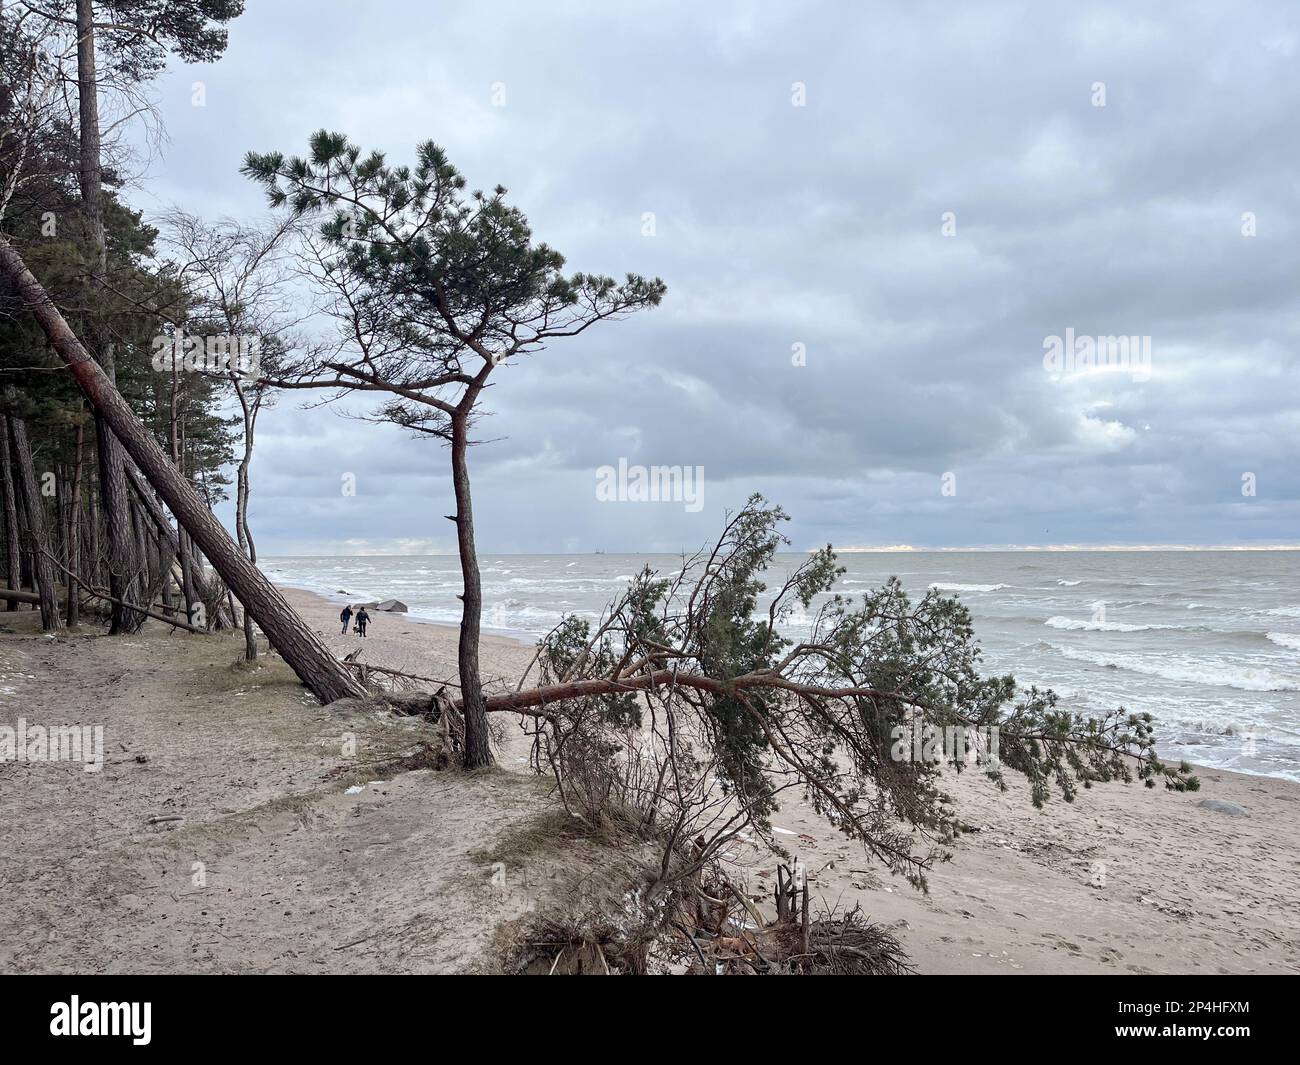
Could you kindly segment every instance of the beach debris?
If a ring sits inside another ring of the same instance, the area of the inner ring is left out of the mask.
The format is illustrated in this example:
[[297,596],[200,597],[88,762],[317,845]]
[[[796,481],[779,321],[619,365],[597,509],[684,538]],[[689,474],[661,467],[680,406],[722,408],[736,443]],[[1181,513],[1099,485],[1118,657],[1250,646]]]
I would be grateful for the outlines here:
[[355,795],[363,793],[365,790],[365,785],[354,785],[349,787],[345,791],[344,795]]
[[1138,900],[1141,904],[1153,906],[1161,913],[1182,920],[1188,920],[1196,915],[1194,910],[1187,908],[1175,906],[1151,895],[1140,894]]
[[180,815],[160,815],[147,818],[147,823],[152,825],[169,822],[176,822],[184,820],[184,817]]
[[893,928],[872,923],[858,906],[846,911],[814,907],[808,885],[798,873],[799,866],[780,865],[774,899],[778,916],[770,920],[716,866],[706,873],[695,891],[680,895],[666,907],[661,903],[647,909],[639,891],[625,898],[625,911],[617,915],[588,908],[557,913],[535,912],[517,925],[501,956],[506,971],[541,975],[578,974],[608,975],[654,972],[725,974],[858,974],[903,975],[914,971]]
[[1237,817],[1250,817],[1249,811],[1244,807],[1228,801],[1215,799],[1205,799],[1196,804],[1200,807],[1230,816]]

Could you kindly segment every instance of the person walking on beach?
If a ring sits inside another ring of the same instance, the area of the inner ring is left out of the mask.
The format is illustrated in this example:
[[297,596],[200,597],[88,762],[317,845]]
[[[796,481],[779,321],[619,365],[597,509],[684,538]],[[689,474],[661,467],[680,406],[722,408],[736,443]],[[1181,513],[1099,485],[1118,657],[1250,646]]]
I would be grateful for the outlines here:
[[370,619],[365,607],[361,606],[356,615],[356,623],[360,636],[364,638],[366,635],[366,629]]
[[352,610],[350,604],[346,604],[340,615],[340,619],[342,623],[341,635],[346,635],[348,631],[349,623],[352,617]]

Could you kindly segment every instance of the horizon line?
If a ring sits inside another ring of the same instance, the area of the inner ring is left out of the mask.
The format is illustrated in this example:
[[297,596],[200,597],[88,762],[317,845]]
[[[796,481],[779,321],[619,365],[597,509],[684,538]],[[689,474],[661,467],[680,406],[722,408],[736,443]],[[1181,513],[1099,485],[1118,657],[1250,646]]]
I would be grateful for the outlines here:
[[[1222,552],[1246,553],[1263,552],[1300,552],[1300,544],[1226,544],[1208,545],[1186,544],[1083,544],[926,546],[906,545],[837,547],[832,544],[832,550],[837,554],[981,553],[1037,553]],[[458,558],[456,551],[395,552],[378,550],[355,550],[350,552],[262,554],[264,560],[282,558],[427,557]],[[514,556],[548,556],[575,557],[605,555],[681,555],[683,551],[659,550],[535,551],[479,551],[479,558],[491,554]],[[809,554],[822,548],[789,548],[777,554]]]

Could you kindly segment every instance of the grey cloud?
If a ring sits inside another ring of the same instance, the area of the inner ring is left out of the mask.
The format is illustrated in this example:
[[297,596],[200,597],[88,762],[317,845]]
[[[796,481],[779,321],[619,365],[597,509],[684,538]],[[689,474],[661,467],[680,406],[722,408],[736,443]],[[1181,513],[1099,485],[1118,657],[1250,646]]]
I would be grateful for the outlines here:
[[[256,4],[236,24],[228,57],[212,68],[174,69],[158,87],[171,145],[153,166],[146,210],[174,202],[209,215],[261,213],[260,196],[236,171],[246,149],[300,151],[312,129],[330,126],[406,160],[418,139],[437,138],[476,187],[506,183],[542,238],[566,253],[573,269],[662,274],[670,291],[662,309],[591,333],[499,374],[474,460],[479,533],[486,550],[675,549],[702,541],[724,507],[761,488],[790,509],[795,543],[1235,542],[1295,540],[1299,484],[1288,446],[1300,424],[1292,286],[1300,265],[1294,183],[1300,152],[1291,131],[1300,96],[1300,17],[1287,3],[1185,4],[1167,13],[1099,3],[647,5],[401,4]],[[364,537],[442,541],[449,496],[442,449],[398,433],[297,408],[293,397],[266,415],[255,470],[255,519],[265,552]],[[1054,380],[1042,369],[1043,339],[1064,332],[1152,336],[1153,379]],[[703,464],[708,479],[706,511],[595,501],[595,468],[623,456],[634,462]],[[365,491],[341,503],[337,478],[355,471]],[[1248,501],[1238,491],[1243,470],[1260,475],[1260,495]],[[208,106],[190,107],[190,85],[205,80]],[[939,494],[943,472],[958,474],[958,496]],[[791,83],[806,83],[808,106],[791,107]],[[1257,215],[1258,237],[1239,235],[1245,211]],[[957,236],[939,235],[945,211],[957,213]],[[1106,107],[1090,106],[1093,82],[1106,83]],[[806,344],[807,366],[791,366],[793,343]],[[656,236],[640,236],[645,211],[656,214]],[[502,81],[508,105],[493,108],[489,92]]]

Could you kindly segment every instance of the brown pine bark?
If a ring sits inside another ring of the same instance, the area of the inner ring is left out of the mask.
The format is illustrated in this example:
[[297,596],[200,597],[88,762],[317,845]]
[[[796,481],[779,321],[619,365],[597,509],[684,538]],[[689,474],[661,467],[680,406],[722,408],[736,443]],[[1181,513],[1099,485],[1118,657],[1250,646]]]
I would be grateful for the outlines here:
[[464,414],[452,417],[451,457],[457,512],[455,516],[459,556],[463,579],[463,607],[458,646],[458,668],[462,689],[462,703],[465,725],[465,766],[469,769],[491,765],[493,761],[479,667],[480,625],[482,605],[481,578],[476,553],[469,474],[467,465],[468,419]]
[[251,613],[271,643],[312,692],[325,703],[347,696],[364,696],[364,688],[292,610],[277,589],[261,574],[215,518],[195,488],[178,472],[98,364],[91,357],[12,245],[0,238],[0,275],[10,282],[88,398],[141,471],[243,605]]
[[[0,491],[3,495],[4,515],[4,530],[7,559],[7,588],[16,591],[22,590],[21,544],[18,519],[18,507],[13,478],[8,440],[8,415],[0,415]],[[18,609],[19,599],[11,596],[7,601],[7,610],[14,611]]]
[[8,445],[11,451],[19,496],[24,513],[31,544],[34,577],[36,582],[43,631],[59,630],[62,626],[59,614],[53,565],[47,553],[52,546],[47,534],[46,523],[24,419],[10,416],[8,420]]

